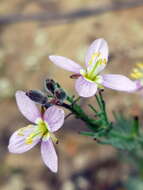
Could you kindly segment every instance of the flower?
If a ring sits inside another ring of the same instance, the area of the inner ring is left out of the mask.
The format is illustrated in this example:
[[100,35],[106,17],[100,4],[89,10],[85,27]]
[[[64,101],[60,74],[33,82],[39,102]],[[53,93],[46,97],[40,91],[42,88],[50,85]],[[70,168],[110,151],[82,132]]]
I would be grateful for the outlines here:
[[16,99],[19,109],[24,116],[30,121],[35,124],[31,124],[26,127],[20,129],[13,133],[13,134],[10,138],[8,148],[11,153],[16,153],[18,154],[23,153],[29,150],[34,147],[37,143],[41,142],[41,154],[44,162],[49,168],[52,172],[57,172],[58,166],[57,155],[53,145],[52,141],[57,142],[57,139],[53,133],[54,132],[56,131],[63,125],[64,121],[64,111],[56,106],[52,106],[46,110],[43,114],[41,114],[36,106],[36,104],[22,91],[17,91],[16,94]]
[[72,78],[77,77],[77,79],[75,85],[76,90],[80,96],[85,97],[90,97],[96,94],[97,90],[97,88],[103,88],[103,86],[116,90],[129,92],[134,90],[136,87],[135,83],[126,77],[122,75],[116,74],[108,74],[100,75],[100,73],[106,66],[108,59],[108,47],[107,42],[103,39],[97,39],[92,43],[87,52],[85,57],[86,69],[83,69],[80,65],[73,61],[65,57],[53,55],[49,56],[49,58],[53,63],[62,68],[75,73]]
[[142,91],[143,93],[143,62],[138,62],[140,63],[137,63],[135,68],[133,68],[133,71],[131,72],[131,76],[134,80],[135,79],[136,88],[135,91]]

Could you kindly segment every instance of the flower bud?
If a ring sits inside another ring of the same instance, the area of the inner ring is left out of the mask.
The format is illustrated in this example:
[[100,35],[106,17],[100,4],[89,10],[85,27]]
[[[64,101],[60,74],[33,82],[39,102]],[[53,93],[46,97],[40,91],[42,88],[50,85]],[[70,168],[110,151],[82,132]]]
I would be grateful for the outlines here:
[[59,88],[55,90],[54,94],[57,99],[61,101],[64,101],[66,98],[67,97],[66,94],[63,89]]
[[54,93],[54,92],[57,86],[55,82],[53,81],[55,80],[50,79],[46,79],[45,82],[44,86],[46,91],[51,92],[53,95]]
[[41,91],[35,90],[31,90],[27,92],[26,93],[26,94],[31,100],[35,102],[43,105],[46,104],[48,99],[47,98]]
[[48,102],[43,106],[47,109],[53,105],[54,104]]

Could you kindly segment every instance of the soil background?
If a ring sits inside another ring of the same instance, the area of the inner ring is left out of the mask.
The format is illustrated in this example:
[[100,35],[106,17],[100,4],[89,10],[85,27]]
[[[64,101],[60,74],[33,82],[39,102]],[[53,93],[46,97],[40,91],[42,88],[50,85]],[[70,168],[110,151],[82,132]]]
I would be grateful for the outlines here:
[[[19,0],[1,0],[0,3],[0,164],[0,190],[125,190],[121,184],[127,179],[132,166],[125,162],[121,162],[118,158],[118,152],[110,146],[105,146],[97,144],[93,139],[79,135],[80,130],[86,129],[84,124],[73,117],[66,120],[64,126],[57,134],[60,142],[56,147],[59,157],[59,173],[53,174],[46,168],[41,159],[39,146],[26,153],[19,155],[9,154],[7,147],[9,138],[12,133],[19,128],[24,126],[29,123],[21,114],[16,106],[15,97],[15,90],[43,89],[43,80],[47,78],[52,78],[57,81],[68,91],[72,94],[76,93],[74,87],[74,80],[70,79],[70,73],[57,67],[50,62],[48,58],[50,54],[62,55],[70,58],[84,66],[84,56],[87,49],[91,42],[98,38],[103,38],[108,41],[110,54],[108,65],[104,72],[107,73],[123,74],[129,77],[133,68],[137,62],[143,62],[143,6],[120,10],[103,12],[89,17],[83,15],[79,18],[72,19],[72,18],[65,19],[65,17],[53,20],[40,19],[40,21],[34,20],[23,20],[18,22],[19,14],[25,15],[42,13],[50,15],[54,15],[75,12],[75,11],[90,10],[102,7],[106,8],[110,5],[117,7],[123,3],[132,1],[116,0]],[[141,94],[132,94],[119,92],[105,89],[104,96],[107,103],[107,108],[109,116],[113,121],[112,110],[122,111],[126,114],[134,115],[138,114],[142,119],[143,113],[143,102]],[[95,104],[95,98],[81,100],[83,106],[87,113],[91,114],[87,106],[88,102]],[[1,19],[6,15],[8,19],[2,23]],[[9,23],[7,20],[14,17],[13,23]]]

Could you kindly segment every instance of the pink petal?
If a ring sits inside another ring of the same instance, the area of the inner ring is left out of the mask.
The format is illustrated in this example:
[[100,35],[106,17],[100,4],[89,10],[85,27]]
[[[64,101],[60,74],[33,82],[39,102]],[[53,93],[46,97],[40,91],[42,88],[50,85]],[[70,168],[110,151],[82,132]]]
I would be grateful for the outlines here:
[[135,91],[140,90],[142,90],[143,89],[143,85],[142,85],[140,80],[135,80],[137,81],[134,81],[136,85],[136,87]]
[[143,86],[140,80],[138,80],[134,81],[134,82],[136,86],[136,89],[135,89],[129,92],[137,92],[141,95],[143,95]]
[[36,120],[36,119],[41,117],[40,114],[40,113],[37,107],[36,108],[36,104],[24,93],[26,92],[21,91],[17,91],[16,94],[16,101],[19,108],[19,109],[24,116],[30,121],[34,123]]
[[[85,62],[87,67],[89,66],[89,62],[91,59],[92,55],[96,53],[100,53],[102,58],[102,59],[106,59],[107,62],[108,58],[108,45],[107,43],[104,39],[100,38],[102,39],[98,39],[96,40],[92,43],[87,51],[85,59]],[[93,61],[95,62],[93,63],[96,63],[97,59]],[[104,66],[105,68],[105,63]]]
[[140,95],[143,96],[143,86],[140,80],[135,80],[137,81],[134,81],[136,85],[136,89],[133,91],[131,92],[136,92]]
[[76,81],[75,87],[77,92],[79,95],[80,96],[85,97],[89,97],[94,96],[97,90],[97,86],[96,83],[95,83],[91,81],[89,81],[82,77],[79,77]]
[[50,106],[52,107],[48,108],[44,114],[44,119],[48,124],[48,126],[51,131],[52,132],[57,131],[61,126],[62,128],[62,126],[64,122],[64,115],[65,117],[64,111],[56,106]]
[[30,144],[26,144],[26,138],[35,130],[35,126],[34,125],[30,125],[30,128],[29,126],[22,129],[24,130],[22,132],[21,129],[16,131],[16,132],[13,133],[13,134],[10,138],[8,147],[9,151],[9,152],[17,154],[20,154],[25,152],[29,150],[35,146],[39,141],[39,138],[36,138],[32,140],[34,141]]
[[130,92],[135,90],[136,88],[136,83],[132,81],[128,78],[126,76],[113,74],[105,74],[107,75],[102,75],[103,79],[103,81],[102,85],[108,88],[115,89],[113,90],[125,91]]
[[49,58],[53,63],[62,68],[69,71],[76,73],[80,73],[80,71],[82,68],[80,65],[73,61],[65,57],[52,55],[50,56],[49,57]]
[[58,160],[56,152],[52,142],[50,138],[45,142],[46,141],[42,141],[41,146],[41,152],[42,158],[47,167],[49,167],[49,168],[51,171],[56,173],[58,169]]

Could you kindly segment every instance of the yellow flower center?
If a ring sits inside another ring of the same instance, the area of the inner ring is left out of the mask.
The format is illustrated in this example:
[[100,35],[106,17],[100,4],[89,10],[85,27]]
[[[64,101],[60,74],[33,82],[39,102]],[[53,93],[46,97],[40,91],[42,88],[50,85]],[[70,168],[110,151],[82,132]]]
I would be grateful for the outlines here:
[[[28,129],[29,127],[29,130],[32,129],[31,135],[30,133],[29,136],[25,139],[25,143],[28,144],[32,144],[35,139],[39,138],[39,139],[41,138],[46,141],[46,139],[47,141],[50,136],[54,142],[57,143],[58,143],[58,141],[54,134],[53,133],[49,131],[47,122],[46,122],[43,120],[39,118],[38,120],[37,118],[36,124],[38,125],[32,126],[34,125],[29,125],[26,127],[20,129],[18,133],[19,136],[23,136],[26,134],[24,134]],[[32,128],[35,127],[35,129]]]
[[26,139],[26,144],[32,144],[34,139],[34,138],[40,136],[38,137],[48,138],[50,136],[48,128],[48,124],[44,121],[41,119],[39,119],[36,121],[37,125],[35,127],[34,133],[33,131]]
[[89,65],[87,69],[85,70],[80,70],[80,74],[85,78],[90,81],[95,82],[97,84],[98,84],[99,87],[102,87],[101,82],[102,84],[103,79],[101,78],[103,77],[98,74],[100,72],[100,68],[106,64],[106,59],[102,59],[101,55],[98,51],[97,53],[93,54],[90,60],[89,61],[88,65]]
[[131,74],[131,77],[137,80],[139,79],[143,79],[143,63],[141,62],[140,62],[136,64],[136,68],[134,68]]

